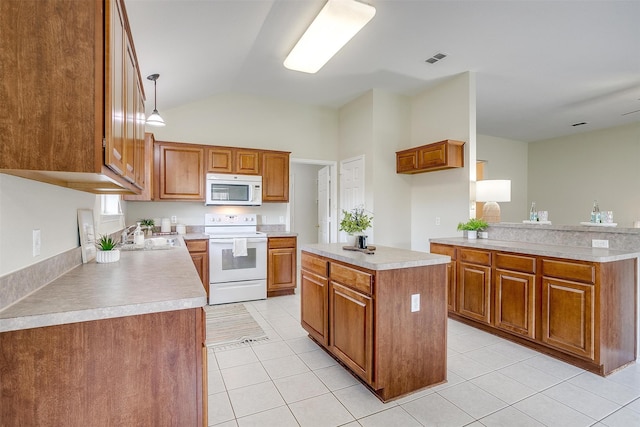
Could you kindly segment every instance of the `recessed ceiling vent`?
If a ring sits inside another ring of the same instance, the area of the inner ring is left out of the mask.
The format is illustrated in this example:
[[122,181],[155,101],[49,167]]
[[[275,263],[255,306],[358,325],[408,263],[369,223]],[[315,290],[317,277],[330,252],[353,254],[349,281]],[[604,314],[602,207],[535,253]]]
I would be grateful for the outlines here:
[[436,54],[429,58],[424,61],[430,64],[434,64],[439,61],[445,58],[446,58],[447,55],[443,53],[436,53]]
[[576,127],[580,126],[585,125],[588,123],[586,122],[578,122],[580,123],[575,123],[570,126]]

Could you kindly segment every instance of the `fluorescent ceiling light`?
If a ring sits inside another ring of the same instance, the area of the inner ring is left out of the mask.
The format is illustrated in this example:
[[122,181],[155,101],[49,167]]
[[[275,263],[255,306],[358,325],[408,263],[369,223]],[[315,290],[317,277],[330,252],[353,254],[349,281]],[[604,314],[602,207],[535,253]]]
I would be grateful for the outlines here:
[[297,43],[284,61],[284,66],[289,69],[309,73],[315,73],[321,68],[356,34],[372,19],[376,11],[374,7],[354,0],[328,0],[323,8]]

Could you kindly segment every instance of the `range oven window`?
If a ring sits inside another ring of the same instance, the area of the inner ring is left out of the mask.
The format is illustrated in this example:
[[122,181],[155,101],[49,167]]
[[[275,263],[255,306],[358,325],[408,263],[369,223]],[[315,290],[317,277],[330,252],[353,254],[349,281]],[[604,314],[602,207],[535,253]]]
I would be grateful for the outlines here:
[[211,200],[228,201],[250,201],[250,186],[245,184],[216,184],[214,183],[210,185]]
[[223,271],[232,270],[255,269],[257,264],[257,253],[256,248],[247,248],[247,256],[234,257],[232,249],[221,249],[221,266]]

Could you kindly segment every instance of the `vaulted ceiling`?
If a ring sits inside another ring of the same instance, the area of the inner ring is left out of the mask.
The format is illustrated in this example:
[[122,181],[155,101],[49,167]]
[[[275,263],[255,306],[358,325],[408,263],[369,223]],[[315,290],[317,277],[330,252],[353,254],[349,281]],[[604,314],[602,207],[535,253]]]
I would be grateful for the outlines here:
[[[640,121],[640,1],[578,0],[553,1],[531,0],[491,1],[369,0],[377,11],[374,19],[316,74],[306,74],[285,69],[282,61],[324,4],[326,0],[125,0],[146,92],[148,113],[153,109],[153,84],[144,77],[157,72],[158,108],[160,112],[222,93],[240,93],[337,108],[373,88],[411,96],[461,72],[474,71],[477,81],[477,133],[524,141],[532,141]],[[438,52],[446,54],[446,58],[431,65],[424,61]],[[586,121],[584,126],[571,126]]]

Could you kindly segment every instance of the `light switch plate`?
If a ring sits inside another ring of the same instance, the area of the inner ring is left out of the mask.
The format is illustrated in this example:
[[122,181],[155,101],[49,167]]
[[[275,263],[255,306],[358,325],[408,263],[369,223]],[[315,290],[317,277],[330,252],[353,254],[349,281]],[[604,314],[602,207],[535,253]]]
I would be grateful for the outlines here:
[[39,256],[41,251],[41,233],[40,229],[36,229],[32,230],[32,247],[33,257]]
[[412,294],[411,297],[411,312],[418,312],[420,309],[420,294]]

